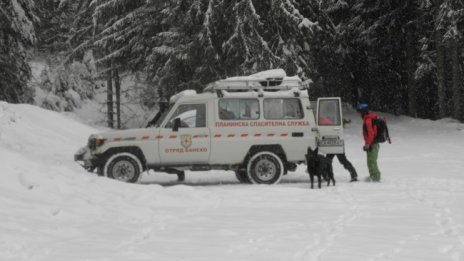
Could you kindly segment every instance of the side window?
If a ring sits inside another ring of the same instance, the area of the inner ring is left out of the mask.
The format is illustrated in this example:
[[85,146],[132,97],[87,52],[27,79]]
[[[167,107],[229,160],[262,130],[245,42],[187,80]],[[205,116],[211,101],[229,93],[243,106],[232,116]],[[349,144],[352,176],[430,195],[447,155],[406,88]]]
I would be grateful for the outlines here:
[[264,99],[263,108],[264,106],[264,115],[265,119],[275,120],[278,119],[300,119],[304,117],[301,104],[299,99],[291,98],[270,98],[268,99]]
[[318,125],[321,126],[337,126],[341,125],[340,109],[338,100],[322,100],[319,102],[318,115]]
[[176,110],[169,120],[165,127],[166,128],[173,128],[174,119],[180,118],[181,122],[181,128],[197,128],[206,127],[206,104],[181,104]]
[[252,120],[259,119],[260,114],[259,111],[259,101],[256,99],[221,99],[218,104],[219,118],[222,120]]

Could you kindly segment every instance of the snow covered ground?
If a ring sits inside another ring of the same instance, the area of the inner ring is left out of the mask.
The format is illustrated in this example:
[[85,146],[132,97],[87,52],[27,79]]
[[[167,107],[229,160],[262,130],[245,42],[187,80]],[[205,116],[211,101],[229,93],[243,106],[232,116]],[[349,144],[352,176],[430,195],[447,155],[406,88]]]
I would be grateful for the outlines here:
[[[246,185],[239,184],[231,172],[188,173],[184,184],[178,184],[175,176],[159,173],[144,175],[143,184],[127,184],[89,174],[72,161],[74,152],[85,143],[89,134],[98,131],[63,115],[28,105],[13,105],[0,102],[0,260],[204,260],[331,260],[464,260],[464,125],[449,120],[431,121],[389,116],[389,123],[393,144],[382,145],[379,164],[382,171],[382,182],[377,184],[363,182],[349,183],[349,175],[335,159],[334,167],[337,186],[311,190],[303,167],[285,177],[280,184],[272,186]],[[368,175],[362,145],[360,121],[357,115],[351,114],[353,121],[346,129],[347,154],[362,178]]]

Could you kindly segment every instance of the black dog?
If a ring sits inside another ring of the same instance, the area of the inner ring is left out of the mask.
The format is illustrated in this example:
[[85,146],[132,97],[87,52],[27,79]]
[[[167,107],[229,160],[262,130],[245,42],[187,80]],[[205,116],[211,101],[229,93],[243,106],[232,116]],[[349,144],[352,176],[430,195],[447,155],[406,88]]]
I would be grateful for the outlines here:
[[330,181],[332,181],[334,187],[335,185],[335,181],[333,172],[332,167],[332,160],[324,156],[318,154],[318,149],[312,150],[309,146],[306,156],[307,166],[307,170],[310,177],[311,187],[313,190],[314,176],[317,176],[318,180],[318,185],[321,189],[321,177],[325,177],[323,178],[328,181],[327,186],[330,186]]

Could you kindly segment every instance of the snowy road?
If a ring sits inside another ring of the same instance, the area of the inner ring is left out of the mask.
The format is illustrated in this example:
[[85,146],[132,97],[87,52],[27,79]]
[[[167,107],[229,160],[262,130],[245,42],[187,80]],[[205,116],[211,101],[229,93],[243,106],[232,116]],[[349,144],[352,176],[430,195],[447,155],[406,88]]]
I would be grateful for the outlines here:
[[[337,186],[311,190],[303,167],[285,177],[280,184],[273,186],[240,185],[231,172],[188,173],[184,184],[179,185],[173,176],[157,173],[146,174],[143,184],[126,184],[88,174],[72,161],[72,155],[95,130],[63,116],[31,106],[0,103],[0,230],[0,260],[232,260],[456,260],[464,260],[464,136],[463,125],[446,120],[436,122],[400,117],[392,119],[389,123],[394,145],[382,145],[379,164],[382,171],[382,183],[376,184],[363,182],[349,183],[349,175],[335,159],[334,167]],[[353,123],[346,129],[347,155],[356,167],[361,178],[367,176],[365,156],[361,149],[360,120],[353,115]]]

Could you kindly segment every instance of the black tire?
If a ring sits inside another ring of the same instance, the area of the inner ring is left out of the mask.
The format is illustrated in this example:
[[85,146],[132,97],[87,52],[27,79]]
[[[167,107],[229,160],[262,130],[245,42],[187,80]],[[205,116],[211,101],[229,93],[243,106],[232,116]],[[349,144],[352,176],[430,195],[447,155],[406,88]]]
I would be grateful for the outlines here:
[[103,173],[103,167],[100,166],[96,168],[96,172],[98,176],[104,176]]
[[137,182],[139,178],[142,171],[142,166],[141,162],[138,157],[131,153],[124,152],[120,153],[117,153],[113,155],[108,159],[104,165],[103,172],[104,175],[110,178],[122,181],[124,182],[133,183]]
[[263,151],[257,153],[250,158],[247,165],[247,174],[250,181],[254,184],[274,184],[278,183],[284,174],[285,170],[284,165],[281,158],[275,154],[271,152],[267,151]]
[[185,171],[179,171],[181,172],[177,173],[179,183],[180,182],[186,181],[185,180]]
[[248,177],[246,170],[238,170],[234,172],[236,173],[235,174],[239,182],[245,184],[251,184],[251,182]]

